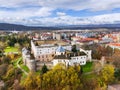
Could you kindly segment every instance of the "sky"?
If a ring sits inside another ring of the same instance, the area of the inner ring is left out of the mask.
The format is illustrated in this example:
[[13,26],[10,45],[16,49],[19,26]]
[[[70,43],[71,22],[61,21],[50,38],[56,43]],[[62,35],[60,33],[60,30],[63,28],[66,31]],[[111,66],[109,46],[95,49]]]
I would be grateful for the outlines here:
[[96,24],[113,24],[120,23],[120,0],[0,0],[0,23],[6,23],[21,24],[31,26],[48,26],[65,25],[77,25]]

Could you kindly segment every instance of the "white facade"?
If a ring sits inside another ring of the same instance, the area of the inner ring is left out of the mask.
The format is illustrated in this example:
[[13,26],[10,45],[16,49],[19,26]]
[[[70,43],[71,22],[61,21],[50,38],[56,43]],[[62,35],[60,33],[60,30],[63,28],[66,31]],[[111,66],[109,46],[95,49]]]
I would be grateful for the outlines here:
[[[90,50],[86,50],[80,49],[80,52],[84,52],[86,54],[84,55],[75,55],[75,52],[73,56],[69,55],[65,55],[67,54],[63,53],[62,47],[61,50],[57,50],[59,51],[60,51],[59,54],[55,54],[57,55],[56,56],[60,55],[58,56],[61,57],[63,56],[63,58],[58,58],[58,57],[54,59],[53,59],[52,63],[53,61],[53,66],[57,65],[58,63],[62,63],[66,65],[66,66],[71,65],[69,66],[74,66],[75,64],[84,65],[86,64],[86,61],[90,60],[90,62],[92,58],[91,57],[91,51]],[[57,51],[56,51],[56,53],[59,53]],[[66,57],[68,56],[68,58]],[[61,53],[61,56],[60,54]],[[65,58],[64,59],[64,57],[65,57]]]
[[91,61],[92,59],[92,55],[91,57],[92,53],[92,50],[85,50],[80,48],[80,51],[84,52],[85,54],[86,52],[87,58],[86,56],[86,60]]
[[55,59],[51,62],[53,62],[53,66],[57,65],[58,63],[62,63],[66,65],[67,66],[68,65],[72,66],[76,64],[83,65],[85,65],[87,60],[87,56],[85,55],[83,56],[79,56],[71,57],[71,59]]
[[[36,58],[41,55],[54,54],[55,54],[55,52],[58,47],[58,46],[51,44],[44,45],[46,44],[39,46],[34,46],[36,45],[32,42],[34,41],[31,41],[31,48],[34,54],[35,59]],[[63,48],[67,50],[71,51],[72,47],[71,45],[64,45]]]
[[84,65],[86,64],[87,57],[88,56],[85,55],[81,56],[71,57],[70,64],[71,65],[77,64]]

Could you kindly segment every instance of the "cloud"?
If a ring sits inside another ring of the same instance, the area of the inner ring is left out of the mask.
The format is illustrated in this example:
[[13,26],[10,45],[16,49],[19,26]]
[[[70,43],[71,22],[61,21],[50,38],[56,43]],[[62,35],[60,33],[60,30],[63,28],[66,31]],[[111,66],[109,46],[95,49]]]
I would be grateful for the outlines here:
[[29,8],[18,10],[13,11],[15,10],[10,11],[12,10],[0,10],[0,17],[4,18],[5,19],[7,18],[5,17],[12,18],[22,18],[26,19],[24,18],[38,17],[43,17],[50,16],[52,14],[52,10],[54,9],[51,8],[44,7],[40,8]]
[[33,6],[37,6],[46,7],[57,9],[58,8],[62,9],[66,9],[69,10],[67,9],[78,10],[83,10],[85,9],[95,11],[104,10],[108,10],[116,8],[120,8],[120,0],[98,0],[100,1],[96,0],[0,0],[1,4],[0,2],[0,7],[14,8],[19,7]]
[[71,10],[74,12],[78,12],[82,10],[86,10],[90,12],[103,11],[108,10],[108,11],[112,10],[116,8],[120,8],[120,0],[83,0],[0,0],[0,22],[13,23],[28,25],[65,25],[72,25],[87,24],[91,24],[108,23],[115,23],[120,21],[120,13],[111,14],[95,16],[93,17],[75,17],[73,12],[72,16],[68,15],[70,14],[66,12],[69,10]]
[[120,0],[98,0],[100,1],[96,0],[52,0],[54,1],[48,0],[39,0],[39,4],[42,6],[45,6],[55,8],[70,9],[75,10],[79,10],[77,11],[81,10],[85,10],[85,9],[93,11],[107,10],[116,8],[120,8]]
[[113,13],[115,14],[110,14],[100,15],[88,17],[75,17],[67,15],[54,17],[50,17],[38,18],[25,19],[17,18],[12,19],[14,18],[8,18],[4,19],[0,18],[0,21],[5,22],[18,24],[37,26],[48,26],[63,25],[80,25],[95,24],[113,24],[120,23],[120,13]]
[[63,12],[57,12],[56,14],[59,16],[65,16],[67,14]]
[[53,13],[51,12],[55,9],[44,7],[40,8],[35,14],[36,16],[43,17],[49,16]]
[[40,0],[0,0],[0,7],[2,7],[13,8],[14,6],[14,8],[18,7],[31,6],[39,6],[38,1]]

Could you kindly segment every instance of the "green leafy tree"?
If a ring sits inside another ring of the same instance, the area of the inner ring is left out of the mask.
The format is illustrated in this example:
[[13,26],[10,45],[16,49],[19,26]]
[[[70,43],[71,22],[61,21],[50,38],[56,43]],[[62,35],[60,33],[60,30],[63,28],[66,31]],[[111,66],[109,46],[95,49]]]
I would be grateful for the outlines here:
[[72,49],[73,52],[77,52],[76,45],[74,45],[73,44]]
[[43,74],[47,72],[48,70],[47,66],[44,64],[44,66],[43,66],[41,71],[42,73]]
[[116,79],[120,81],[120,68],[115,70],[115,74],[114,74]]

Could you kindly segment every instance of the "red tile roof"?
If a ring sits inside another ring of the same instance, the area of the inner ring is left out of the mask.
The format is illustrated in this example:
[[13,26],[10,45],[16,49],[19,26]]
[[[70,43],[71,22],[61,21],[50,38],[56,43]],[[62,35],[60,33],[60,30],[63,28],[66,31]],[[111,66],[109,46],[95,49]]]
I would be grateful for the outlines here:
[[89,40],[93,41],[94,40],[99,40],[95,38],[85,38],[85,40]]
[[109,44],[108,45],[116,46],[120,46],[120,43],[111,43]]

